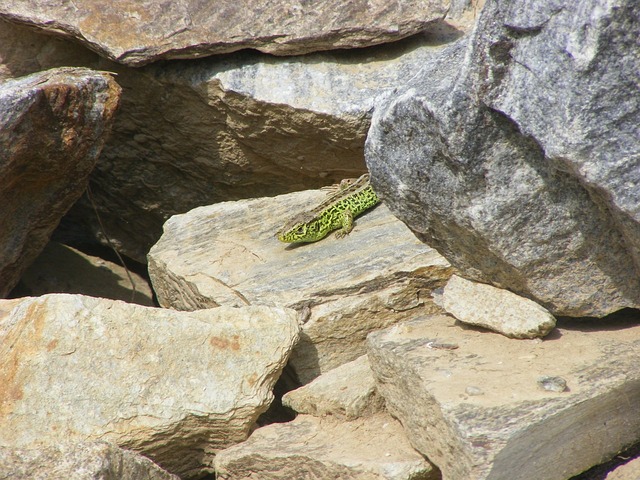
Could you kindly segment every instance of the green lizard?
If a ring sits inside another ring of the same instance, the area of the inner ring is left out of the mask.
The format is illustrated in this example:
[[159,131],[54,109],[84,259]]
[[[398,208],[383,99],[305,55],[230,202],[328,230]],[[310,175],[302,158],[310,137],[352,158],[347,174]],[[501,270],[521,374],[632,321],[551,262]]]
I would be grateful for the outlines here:
[[349,234],[353,228],[353,221],[355,217],[370,208],[378,204],[380,200],[370,185],[369,174],[365,174],[355,180],[343,180],[337,187],[336,191],[320,205],[309,212],[303,213],[293,218],[282,227],[277,235],[279,240],[286,243],[313,242],[320,240],[333,231],[339,229],[336,233],[336,238],[341,238]]

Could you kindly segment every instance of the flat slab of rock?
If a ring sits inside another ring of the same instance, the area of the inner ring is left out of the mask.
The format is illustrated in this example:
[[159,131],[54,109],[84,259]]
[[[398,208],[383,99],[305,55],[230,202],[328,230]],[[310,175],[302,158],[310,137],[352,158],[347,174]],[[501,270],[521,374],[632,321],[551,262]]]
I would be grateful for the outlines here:
[[322,417],[327,415],[331,415],[339,418],[353,419],[368,416],[384,410],[384,399],[376,393],[375,381],[365,354],[357,359],[342,365],[321,375],[308,384],[287,393],[282,398],[282,404],[299,413]]
[[101,258],[86,254],[74,248],[51,241],[22,275],[19,284],[11,293],[11,297],[38,296],[50,293],[73,293],[125,301],[142,305],[153,306],[153,293],[147,280],[141,276],[132,271],[127,272],[123,266]]
[[355,228],[346,239],[337,239],[332,235],[319,242],[296,247],[279,242],[275,235],[286,219],[324,200],[327,193],[320,191],[306,191],[274,197],[223,203],[195,209],[185,214],[174,216],[166,222],[162,238],[150,251],[148,259],[150,277],[161,306],[182,310],[191,310],[224,305],[282,305],[298,310],[304,323],[301,338],[292,355],[290,362],[302,382],[306,383],[325,371],[332,369],[363,354],[366,335],[370,332],[414,315],[415,311],[441,311],[431,300],[431,292],[444,284],[452,272],[448,263],[432,249],[422,243],[382,205],[357,218]]
[[536,2],[535,12],[528,0],[499,0],[485,3],[473,32],[462,42],[426,62],[411,82],[376,108],[367,140],[366,156],[374,187],[387,198],[389,207],[421,238],[445,256],[465,277],[493,284],[534,300],[557,316],[605,316],[625,307],[640,308],[640,174],[640,97],[637,82],[640,60],[636,38],[640,32],[636,0],[623,0],[614,4],[606,0]]
[[323,0],[311,4],[297,0],[259,4],[246,0],[236,1],[200,2],[193,0],[184,0],[159,3],[151,0],[137,2],[105,0],[73,4],[27,0],[8,0],[0,8],[0,18],[37,27],[49,32],[74,38],[93,50],[115,61],[136,66],[162,59],[193,58],[251,48],[275,55],[291,55],[338,48],[357,48],[397,40],[424,30],[432,22],[443,19],[450,3],[442,0],[400,0],[390,3],[385,0],[346,2],[338,0]]
[[125,450],[106,442],[94,442],[76,443],[62,442],[54,446],[26,449],[14,449],[0,446],[0,478],[8,478],[15,480],[63,479],[68,480],[105,480],[109,479],[128,480],[180,480],[180,478],[165,471],[148,459],[131,451]]
[[121,89],[110,75],[86,69],[60,68],[0,83],[0,205],[0,297],[5,297],[17,283],[22,273],[44,248],[61,218],[85,190],[91,173],[113,124],[115,112],[119,103]]
[[320,479],[371,480],[437,480],[439,476],[434,468],[410,446],[400,424],[387,414],[379,414],[372,417],[349,422],[328,418],[323,419],[302,415],[288,423],[270,425],[256,430],[246,442],[220,452],[215,460],[216,472],[220,480],[245,480],[256,478],[263,480],[284,480],[308,478]]
[[[635,407],[640,403],[640,315],[629,318],[608,319],[606,329],[597,330],[597,321],[565,320],[558,324],[557,332],[542,340],[512,340],[497,334],[454,327],[455,320],[447,316],[433,315],[400,324],[370,335],[368,354],[379,392],[385,399],[388,410],[401,421],[413,446],[437,465],[448,480],[528,480],[532,479],[565,480],[615,455],[640,438],[640,418]],[[550,378],[565,382],[566,389],[545,388]]]
[[544,308],[532,301],[519,296],[511,292],[488,285],[470,281],[454,274],[445,287],[442,296],[443,307],[449,313],[462,322],[490,329],[512,338],[540,338],[545,336],[556,326],[556,319]]
[[195,312],[177,312],[76,295],[56,294],[35,298],[0,301],[0,447],[24,448],[34,444],[56,444],[62,440],[106,440],[148,456],[170,472],[186,477],[198,475],[217,450],[244,440],[258,415],[267,409],[273,397],[271,391],[298,336],[299,328],[294,311],[275,307],[220,308]]

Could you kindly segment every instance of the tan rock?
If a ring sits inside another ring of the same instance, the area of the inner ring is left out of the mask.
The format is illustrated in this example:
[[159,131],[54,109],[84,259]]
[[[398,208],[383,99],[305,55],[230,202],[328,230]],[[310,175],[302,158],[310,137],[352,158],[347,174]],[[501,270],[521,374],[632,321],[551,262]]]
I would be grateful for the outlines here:
[[181,310],[189,310],[225,305],[283,305],[298,310],[304,323],[301,338],[292,355],[290,363],[302,382],[306,383],[322,373],[358,357],[364,353],[366,334],[414,315],[416,311],[429,312],[441,310],[431,301],[431,292],[445,283],[452,271],[446,260],[420,241],[381,204],[356,220],[356,226],[347,238],[337,239],[332,235],[317,243],[296,247],[279,242],[274,236],[286,218],[326,198],[322,191],[308,191],[268,198],[223,203],[195,209],[185,214],[172,217],[165,225],[164,235],[149,253],[149,272],[160,305]]
[[370,0],[366,2],[342,2],[338,0],[325,0],[309,4],[297,1],[256,4],[248,0],[212,3],[182,0],[160,4],[149,0],[139,2],[102,0],[78,4],[16,0],[5,0],[0,9],[0,18],[37,27],[49,32],[74,38],[93,50],[113,60],[130,65],[140,65],[162,59],[177,58],[196,58],[206,55],[225,53],[250,48],[277,55],[291,55],[338,48],[358,48],[401,39],[424,30],[433,22],[444,18],[450,3],[440,0],[401,0],[390,3],[384,0]]
[[187,478],[203,473],[204,465],[216,451],[245,439],[256,418],[267,408],[273,397],[271,391],[298,336],[299,328],[293,311],[271,307],[221,308],[187,313],[145,307],[97,298],[61,294],[0,302],[0,445],[21,448],[38,443],[55,444],[62,440],[106,440],[149,457],[171,472]]
[[[455,328],[453,319],[447,316],[435,315],[399,324],[369,336],[369,357],[379,393],[384,396],[388,410],[401,421],[413,446],[441,469],[444,478],[451,480],[528,480],[532,479],[565,480],[615,455],[623,448],[638,441],[640,418],[635,407],[640,401],[640,326],[637,315],[627,318],[608,319],[606,330],[586,320],[564,320],[557,326],[557,332],[543,340],[519,341],[470,329]],[[542,388],[538,381],[544,376],[562,377],[568,388],[561,392]]]
[[377,394],[375,387],[375,381],[369,365],[367,357],[364,355],[353,361],[346,363],[321,375],[308,384],[285,394],[282,399],[283,404],[299,413],[320,416],[332,415],[339,418],[353,419],[371,415],[382,411],[384,407],[384,399]]
[[38,296],[50,293],[73,293],[125,301],[142,305],[153,306],[153,293],[147,280],[134,272],[126,269],[120,265],[101,258],[85,254],[71,247],[54,242],[50,242],[32,264],[23,274],[17,288],[12,292],[12,296]]
[[606,476],[605,480],[636,480],[640,479],[640,457],[637,457],[616,468]]
[[328,417],[323,419],[303,415],[288,423],[270,425],[256,430],[246,442],[222,451],[215,459],[217,478],[224,480],[246,480],[256,478],[263,480],[284,480],[308,478],[320,479],[363,480],[435,480],[439,477],[433,467],[410,446],[399,423],[387,414],[379,414],[374,416],[350,422],[346,422]]
[[16,449],[0,447],[0,478],[9,478],[13,480],[40,480],[53,479],[76,480],[107,480],[111,479],[126,480],[178,480],[180,478],[165,471],[148,459],[140,455],[105,442],[64,443],[53,446],[25,449]]
[[552,331],[556,324],[556,319],[548,310],[534,302],[506,290],[489,285],[475,282],[453,275],[445,287],[442,300],[445,310],[462,322],[490,329],[512,338],[531,338],[544,337]]
[[0,83],[0,224],[0,297],[6,296],[19,280],[21,274],[43,249],[61,218],[87,187],[88,179],[112,125],[120,96],[120,88],[110,75],[85,69],[62,68]]

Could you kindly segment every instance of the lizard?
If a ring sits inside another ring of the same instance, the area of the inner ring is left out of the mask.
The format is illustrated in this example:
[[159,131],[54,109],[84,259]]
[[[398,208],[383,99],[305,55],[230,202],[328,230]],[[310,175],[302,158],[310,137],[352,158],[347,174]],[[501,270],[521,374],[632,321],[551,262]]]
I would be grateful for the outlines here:
[[336,229],[336,238],[342,238],[349,234],[353,228],[353,222],[355,217],[378,204],[380,200],[370,184],[369,174],[365,174],[355,180],[344,180],[338,185],[332,188],[336,190],[320,205],[308,212],[304,212],[294,217],[283,226],[276,235],[281,242],[290,243],[314,242],[322,239]]

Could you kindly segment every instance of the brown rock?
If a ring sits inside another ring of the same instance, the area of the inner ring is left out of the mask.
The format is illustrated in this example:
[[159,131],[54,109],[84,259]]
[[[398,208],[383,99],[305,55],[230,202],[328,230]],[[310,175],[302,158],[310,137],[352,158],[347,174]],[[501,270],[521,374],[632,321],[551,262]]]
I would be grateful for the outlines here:
[[30,448],[35,444],[55,445],[63,440],[80,441],[105,440],[147,456],[172,473],[188,478],[208,472],[207,464],[216,451],[244,440],[257,417],[267,409],[273,398],[272,389],[298,337],[299,328],[294,311],[275,307],[220,308],[195,312],[178,312],[77,295],[54,294],[33,298],[0,301],[0,447]]
[[430,23],[443,18],[450,2],[439,0],[401,0],[394,2],[376,0],[344,2],[340,0],[326,0],[309,3],[302,1],[256,3],[249,0],[206,2],[190,0],[156,2],[152,0],[133,2],[128,0],[83,2],[79,3],[5,0],[0,8],[0,18],[35,26],[46,31],[75,38],[93,50],[113,60],[130,65],[140,65],[161,59],[176,58],[197,58],[205,55],[224,53],[250,48],[277,55],[294,55],[329,49],[363,47],[400,39],[424,30]]
[[559,322],[555,333],[542,340],[513,340],[497,334],[461,328],[449,316],[433,315],[400,324],[370,335],[368,355],[379,393],[385,398],[387,409],[402,423],[413,446],[437,465],[447,480],[565,480],[611,457],[638,440],[640,420],[636,410],[640,400],[640,372],[637,367],[640,357],[640,325],[638,313],[628,317],[610,318],[604,329],[584,319]]
[[86,188],[88,179],[111,128],[120,95],[120,88],[110,75],[85,69],[62,68],[7,81],[0,85],[0,237],[0,297],[6,295],[18,281],[22,272],[44,247],[61,218]]
[[148,459],[140,455],[105,442],[83,442],[69,443],[65,442],[55,446],[39,447],[28,449],[17,449],[0,447],[0,478],[15,480],[44,480],[48,479],[83,480],[177,480],[180,478],[165,471]]
[[400,424],[385,412],[370,417],[347,422],[341,420],[300,415],[292,422],[272,425],[256,430],[246,442],[220,452],[215,461],[217,478],[221,480],[286,480],[311,478],[321,480],[434,480],[439,478],[437,470],[410,446]]

